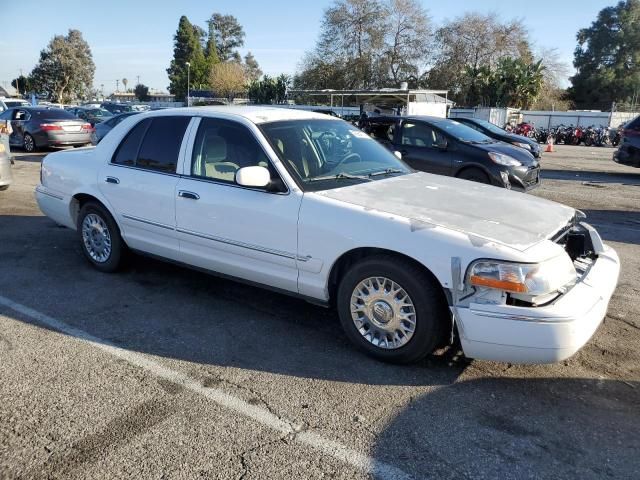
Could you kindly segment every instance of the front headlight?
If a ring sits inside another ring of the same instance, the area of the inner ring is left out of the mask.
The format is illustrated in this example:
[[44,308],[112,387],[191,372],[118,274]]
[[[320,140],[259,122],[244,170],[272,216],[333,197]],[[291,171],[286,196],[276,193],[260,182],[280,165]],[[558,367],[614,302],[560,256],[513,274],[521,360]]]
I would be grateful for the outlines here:
[[498,164],[506,166],[520,166],[521,162],[510,156],[497,152],[488,152],[488,155],[492,161]]
[[489,260],[481,260],[473,263],[469,270],[468,279],[469,284],[478,287],[485,287],[533,297],[556,292],[576,281],[577,274],[573,263],[568,255],[562,255],[538,264],[523,264]]
[[530,151],[532,148],[530,144],[521,142],[513,142],[513,145],[517,146],[521,148],[526,149]]

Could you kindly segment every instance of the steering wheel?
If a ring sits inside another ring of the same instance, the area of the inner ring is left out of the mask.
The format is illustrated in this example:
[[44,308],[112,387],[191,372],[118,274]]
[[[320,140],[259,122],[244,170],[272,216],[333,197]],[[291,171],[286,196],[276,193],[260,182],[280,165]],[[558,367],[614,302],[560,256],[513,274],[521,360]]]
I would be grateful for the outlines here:
[[318,137],[318,141],[325,146],[328,152],[329,156],[333,156],[335,153],[335,146],[336,138],[334,134],[330,132],[324,132]]
[[363,160],[362,159],[361,156],[357,153],[353,152],[349,154],[348,154],[337,163],[333,168],[334,169],[338,168],[340,166],[345,163],[349,163],[349,161],[359,162]]

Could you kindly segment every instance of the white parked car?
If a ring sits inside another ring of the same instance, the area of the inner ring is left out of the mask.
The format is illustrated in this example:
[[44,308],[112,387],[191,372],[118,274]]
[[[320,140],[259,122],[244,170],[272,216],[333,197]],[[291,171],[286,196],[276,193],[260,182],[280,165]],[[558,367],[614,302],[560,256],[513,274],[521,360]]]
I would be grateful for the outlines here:
[[379,359],[397,362],[417,361],[458,334],[467,357],[513,362],[554,362],[571,356],[587,342],[603,320],[621,268],[616,254],[575,209],[536,197],[457,179],[415,172],[374,140],[346,122],[311,112],[261,107],[212,107],[158,111],[131,116],[114,128],[95,149],[70,150],[49,154],[44,160],[36,197],[42,211],[56,222],[76,230],[86,258],[100,271],[116,271],[127,248],[307,298],[316,304],[335,305],[347,336],[357,345]]
[[10,108],[17,107],[21,107],[30,106],[30,103],[25,100],[17,98],[12,98],[0,97],[0,113]]

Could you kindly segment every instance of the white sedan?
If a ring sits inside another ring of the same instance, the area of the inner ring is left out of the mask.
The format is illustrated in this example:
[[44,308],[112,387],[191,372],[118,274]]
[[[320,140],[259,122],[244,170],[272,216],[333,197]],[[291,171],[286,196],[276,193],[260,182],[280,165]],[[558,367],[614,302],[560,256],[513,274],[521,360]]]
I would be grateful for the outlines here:
[[416,361],[458,336],[467,357],[512,362],[555,362],[571,356],[587,342],[601,323],[618,279],[620,265],[616,252],[605,244],[579,211],[547,200],[458,179],[415,172],[371,138],[344,121],[311,112],[266,107],[210,107],[159,111],[132,116],[115,127],[96,148],[51,153],[44,160],[36,197],[42,211],[57,223],[75,230],[87,260],[102,272],[116,271],[127,248],[302,297],[314,303],[335,306],[347,337],[363,350],[380,359],[399,363]]

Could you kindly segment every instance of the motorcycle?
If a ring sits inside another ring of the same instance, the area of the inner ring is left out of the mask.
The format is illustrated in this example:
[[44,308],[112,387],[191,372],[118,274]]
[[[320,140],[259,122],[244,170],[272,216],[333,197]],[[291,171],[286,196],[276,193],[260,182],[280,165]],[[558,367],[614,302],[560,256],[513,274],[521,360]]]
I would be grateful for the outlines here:
[[620,125],[613,134],[609,134],[610,142],[613,147],[617,147],[620,143],[621,142],[623,126],[621,125]]
[[588,127],[584,130],[582,138],[583,138],[584,145],[588,147],[597,144],[599,136],[598,130],[592,125]]

